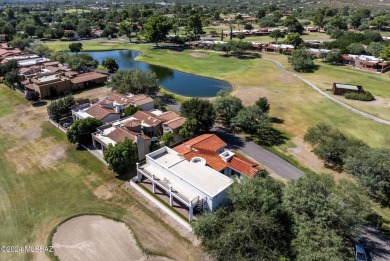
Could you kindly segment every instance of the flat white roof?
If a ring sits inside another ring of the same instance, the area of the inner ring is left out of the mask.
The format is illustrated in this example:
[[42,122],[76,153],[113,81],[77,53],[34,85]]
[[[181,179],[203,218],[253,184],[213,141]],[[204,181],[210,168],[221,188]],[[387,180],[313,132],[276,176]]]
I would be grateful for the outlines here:
[[178,155],[178,153],[166,147],[165,147],[146,155],[147,159],[150,159],[167,169],[174,175],[179,177],[187,183],[198,189],[211,197],[213,197],[223,191],[233,183],[232,179],[207,166],[204,165],[200,162],[196,163],[188,161],[182,157]]
[[56,75],[52,75],[40,77],[38,80],[40,82],[52,81],[53,80],[60,79],[58,74]]
[[359,89],[357,86],[344,84],[336,84],[336,88],[337,87],[345,89],[355,90],[358,91]]
[[79,109],[80,110],[73,110],[73,114],[77,115],[79,118],[84,119],[89,117],[93,118],[93,116],[92,116],[83,110]]

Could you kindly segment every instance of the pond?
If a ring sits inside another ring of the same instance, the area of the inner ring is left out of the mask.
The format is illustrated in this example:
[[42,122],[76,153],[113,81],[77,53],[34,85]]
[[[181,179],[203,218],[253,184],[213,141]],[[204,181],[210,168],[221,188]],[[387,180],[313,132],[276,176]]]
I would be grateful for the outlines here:
[[83,52],[89,54],[99,61],[100,64],[105,58],[110,57],[116,60],[120,69],[127,69],[138,68],[141,70],[151,70],[156,74],[162,87],[171,92],[180,95],[191,97],[214,97],[219,91],[224,90],[229,92],[233,90],[232,85],[227,82],[206,77],[199,76],[182,72],[164,67],[149,64],[137,61],[134,58],[142,54],[138,51],[126,50],[115,50],[113,51]]

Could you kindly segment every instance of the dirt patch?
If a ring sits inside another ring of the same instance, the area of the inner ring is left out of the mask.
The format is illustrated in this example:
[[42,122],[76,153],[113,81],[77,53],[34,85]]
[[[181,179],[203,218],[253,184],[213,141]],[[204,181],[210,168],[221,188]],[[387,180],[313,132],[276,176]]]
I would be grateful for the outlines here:
[[100,216],[81,216],[72,219],[60,225],[53,237],[53,243],[54,251],[61,261],[72,260],[72,261],[79,260],[87,261],[90,260],[98,261],[115,260],[119,261],[124,260],[170,260],[163,257],[147,257],[138,247],[130,229],[124,223],[120,223]]
[[91,90],[86,90],[73,96],[75,96],[75,98],[87,98],[92,99],[104,97],[109,95],[112,93],[111,89],[105,86],[102,86],[102,87],[90,89]]
[[93,192],[95,196],[101,199],[109,199],[113,197],[113,195],[109,186],[105,185],[102,185],[93,191]]
[[32,168],[36,168],[41,171],[43,171],[55,166],[59,160],[65,158],[65,149],[61,146],[53,142],[49,139],[42,139],[38,142],[32,141],[18,145],[9,149],[5,155],[7,162],[10,162],[14,169],[15,173],[20,174],[30,173]]
[[291,155],[302,165],[312,170],[317,173],[325,173],[334,174],[335,180],[344,179],[350,179],[352,178],[344,172],[337,173],[329,169],[324,167],[323,161],[316,156],[312,151],[312,149],[310,145],[306,143],[300,137],[295,137],[290,140],[296,145],[296,147],[287,149],[287,152]]
[[206,57],[206,55],[202,53],[196,52],[190,52],[189,55],[197,58],[202,58]]

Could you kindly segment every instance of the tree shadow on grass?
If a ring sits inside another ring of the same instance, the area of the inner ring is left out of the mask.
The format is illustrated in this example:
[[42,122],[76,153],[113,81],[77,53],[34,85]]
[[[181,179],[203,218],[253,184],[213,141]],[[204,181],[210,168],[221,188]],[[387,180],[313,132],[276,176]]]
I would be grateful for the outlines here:
[[40,107],[48,105],[47,104],[47,102],[45,101],[34,101],[36,102],[32,102],[32,106],[35,107]]
[[133,167],[124,173],[119,175],[116,175],[116,178],[122,181],[128,181],[133,178],[137,175],[137,171],[135,166]]
[[268,146],[276,146],[284,144],[288,139],[288,137],[282,132],[274,128],[270,128],[270,130],[266,132],[256,135],[258,136],[252,137],[258,144]]
[[273,123],[280,124],[284,123],[284,119],[282,119],[275,117],[271,117],[271,122]]
[[300,70],[297,72],[306,73],[313,73],[319,69],[320,67],[320,66],[316,64],[313,66],[313,68],[308,69]]

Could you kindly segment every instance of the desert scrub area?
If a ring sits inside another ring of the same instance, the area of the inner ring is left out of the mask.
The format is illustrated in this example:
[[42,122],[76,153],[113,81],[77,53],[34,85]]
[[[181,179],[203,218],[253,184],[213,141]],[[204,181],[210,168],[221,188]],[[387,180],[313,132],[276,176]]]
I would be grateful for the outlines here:
[[[65,134],[56,128],[47,121],[46,106],[34,107],[17,93],[0,84],[0,108],[8,108],[1,111],[0,124],[0,197],[0,229],[1,233],[0,245],[46,245],[50,233],[60,222],[74,215],[87,214],[95,214],[113,218],[122,221],[131,229],[141,250],[150,255],[164,256],[181,260],[200,260],[203,253],[188,240],[184,238],[157,217],[158,213],[152,212],[138,201],[138,194],[132,190],[127,189],[124,181],[118,178],[101,163],[86,151],[76,150],[75,146],[68,143]],[[50,258],[44,254],[18,253],[20,254],[0,253],[0,260],[47,260]]]

